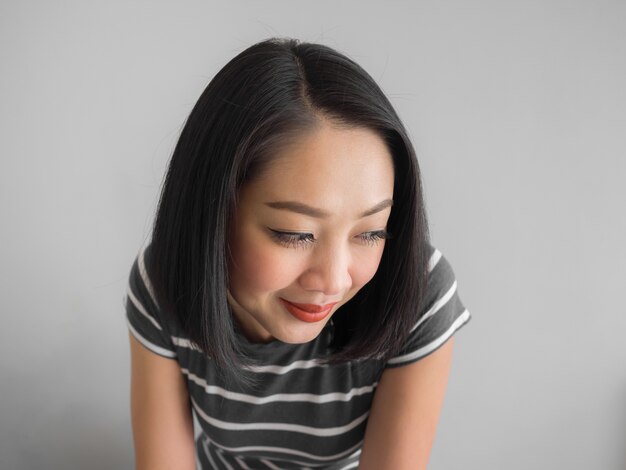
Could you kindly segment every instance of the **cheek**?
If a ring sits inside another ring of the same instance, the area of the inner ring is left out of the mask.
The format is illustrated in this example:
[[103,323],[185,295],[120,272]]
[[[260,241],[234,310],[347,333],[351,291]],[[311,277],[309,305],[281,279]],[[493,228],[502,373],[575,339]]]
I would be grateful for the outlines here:
[[294,263],[289,263],[285,256],[279,256],[275,247],[263,243],[263,245],[249,245],[244,250],[233,246],[233,261],[231,265],[231,288],[236,290],[241,289],[258,292],[268,292],[282,288],[289,284],[296,275]]
[[383,246],[374,255],[364,256],[360,257],[353,269],[351,274],[353,283],[353,287],[360,289],[362,287],[373,278],[379,266],[383,251]]

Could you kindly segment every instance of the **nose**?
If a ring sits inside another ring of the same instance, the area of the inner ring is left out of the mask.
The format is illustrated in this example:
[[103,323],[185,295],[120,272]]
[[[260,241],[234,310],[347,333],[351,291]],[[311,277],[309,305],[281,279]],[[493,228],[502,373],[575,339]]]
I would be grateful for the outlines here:
[[300,284],[305,290],[321,292],[328,297],[335,297],[343,294],[349,290],[352,284],[352,279],[350,273],[350,254],[347,249],[339,247],[321,247],[312,251],[308,267],[300,277]]

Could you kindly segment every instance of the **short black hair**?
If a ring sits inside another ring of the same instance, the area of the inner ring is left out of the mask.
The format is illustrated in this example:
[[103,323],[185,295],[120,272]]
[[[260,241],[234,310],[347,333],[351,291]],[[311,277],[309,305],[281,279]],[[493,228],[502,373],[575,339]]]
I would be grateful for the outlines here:
[[209,83],[188,117],[174,151],[164,180],[153,228],[148,267],[160,307],[175,317],[192,342],[227,372],[239,371],[254,360],[245,356],[238,345],[234,321],[227,299],[228,279],[228,232],[235,210],[239,188],[258,174],[285,143],[318,125],[323,117],[340,126],[368,128],[383,138],[393,158],[395,178],[393,204],[388,224],[392,239],[387,241],[378,270],[370,282],[333,315],[335,333],[329,363],[368,358],[388,358],[397,353],[417,318],[426,283],[429,240],[418,164],[412,144],[394,108],[369,74],[350,58],[327,46],[285,38],[271,38],[249,47],[226,64]]

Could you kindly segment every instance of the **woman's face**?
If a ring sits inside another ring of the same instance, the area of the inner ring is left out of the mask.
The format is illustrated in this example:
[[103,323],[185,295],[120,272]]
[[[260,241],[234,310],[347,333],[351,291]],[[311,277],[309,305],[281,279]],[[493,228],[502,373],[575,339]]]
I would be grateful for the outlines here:
[[375,275],[384,249],[386,229],[392,202],[394,179],[392,158],[383,140],[372,131],[362,128],[337,128],[326,122],[303,136],[276,156],[260,175],[242,187],[230,236],[230,278],[229,301],[235,317],[247,338],[254,342],[266,342],[276,339],[288,343],[305,343],[317,337],[334,312],[354,296]]

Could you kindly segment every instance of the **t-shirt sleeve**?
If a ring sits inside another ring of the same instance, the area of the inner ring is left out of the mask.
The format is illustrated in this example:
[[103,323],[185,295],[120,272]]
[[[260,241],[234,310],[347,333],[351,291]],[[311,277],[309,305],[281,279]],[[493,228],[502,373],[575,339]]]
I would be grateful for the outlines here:
[[129,276],[125,302],[126,308],[126,318],[128,327],[132,335],[144,346],[151,351],[161,356],[169,358],[176,358],[175,349],[168,328],[167,322],[158,306],[152,285],[145,267],[146,250],[145,246],[139,253],[132,266]]
[[405,365],[416,361],[428,355],[436,350],[441,346],[457,331],[469,321],[471,317],[469,312],[461,302],[458,292],[456,279],[450,264],[440,251],[434,248],[429,261],[429,272],[426,291],[421,314],[419,319],[413,327],[399,354],[387,361],[386,367],[395,367]]

